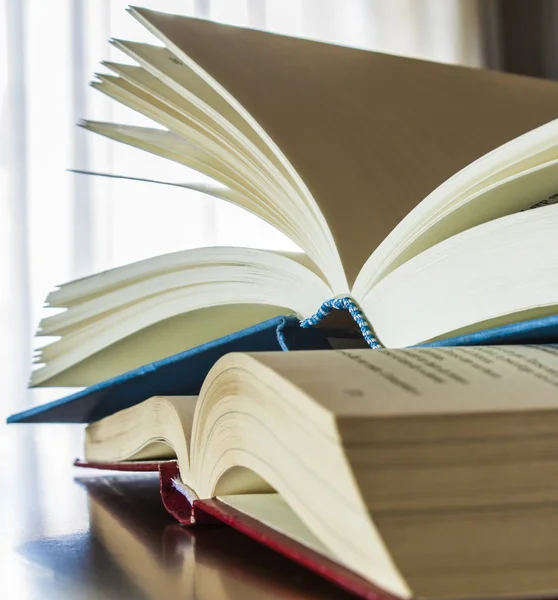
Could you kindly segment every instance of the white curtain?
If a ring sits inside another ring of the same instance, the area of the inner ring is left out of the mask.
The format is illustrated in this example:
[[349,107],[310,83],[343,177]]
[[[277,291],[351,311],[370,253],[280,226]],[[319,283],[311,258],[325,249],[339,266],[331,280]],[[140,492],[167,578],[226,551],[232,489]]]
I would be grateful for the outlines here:
[[[0,417],[57,395],[57,390],[29,393],[25,387],[30,366],[33,331],[40,317],[43,298],[56,283],[155,254],[209,244],[249,245],[258,247],[293,248],[291,242],[255,218],[237,209],[178,188],[68,174],[68,168],[153,176],[172,180],[201,179],[187,169],[105,140],[77,128],[74,124],[81,118],[139,123],[148,122],[86,86],[102,59],[127,61],[106,42],[111,37],[155,42],[125,11],[126,0],[0,0],[0,382],[2,394]],[[480,31],[477,2],[466,0],[251,0],[144,0],[141,4],[161,10],[343,44],[435,60],[480,66],[481,59]]]

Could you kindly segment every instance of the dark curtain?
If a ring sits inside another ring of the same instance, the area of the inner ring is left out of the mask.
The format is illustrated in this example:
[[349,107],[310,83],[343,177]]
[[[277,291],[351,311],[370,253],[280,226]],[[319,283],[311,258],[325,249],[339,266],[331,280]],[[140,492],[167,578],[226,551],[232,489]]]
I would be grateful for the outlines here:
[[550,79],[558,79],[558,0],[481,0],[485,62],[486,67],[508,72]]

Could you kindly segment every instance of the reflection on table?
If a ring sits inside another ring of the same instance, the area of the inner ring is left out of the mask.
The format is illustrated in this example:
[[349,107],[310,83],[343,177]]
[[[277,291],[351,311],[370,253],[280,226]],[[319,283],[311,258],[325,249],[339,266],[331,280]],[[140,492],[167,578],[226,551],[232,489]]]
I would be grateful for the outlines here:
[[177,597],[189,600],[314,599],[323,598],[348,599],[353,597],[310,572],[226,526],[208,525],[189,529],[179,526],[162,507],[159,495],[157,474],[110,474],[70,468],[71,460],[79,451],[81,430],[42,427],[8,428],[0,426],[0,440],[7,451],[0,464],[0,483],[3,489],[0,499],[0,573],[0,597],[15,600],[32,598],[57,599],[148,599]]

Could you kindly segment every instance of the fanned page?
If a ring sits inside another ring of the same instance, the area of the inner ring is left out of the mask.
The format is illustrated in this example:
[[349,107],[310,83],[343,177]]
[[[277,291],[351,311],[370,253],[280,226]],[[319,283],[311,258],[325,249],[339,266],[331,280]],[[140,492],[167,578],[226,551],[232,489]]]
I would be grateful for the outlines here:
[[[304,252],[306,260],[258,250],[207,249],[187,252],[189,263],[198,258],[205,263],[173,274],[166,267],[142,281],[125,281],[135,265],[60,288],[61,292],[95,287],[94,296],[79,292],[73,304],[50,303],[66,312],[44,320],[39,334],[61,338],[39,350],[32,384],[91,384],[277,315],[295,313],[305,326],[313,326],[332,308],[349,308],[369,346],[406,346],[517,320],[517,316],[543,317],[554,312],[554,279],[539,266],[530,274],[528,261],[515,256],[528,243],[524,256],[540,256],[539,216],[520,217],[533,223],[516,245],[514,214],[553,195],[558,166],[558,120],[541,125],[558,115],[558,87],[555,83],[386,55],[133,8],[131,13],[166,46],[113,40],[113,44],[137,62],[137,66],[104,63],[114,74],[101,74],[92,85],[115,100],[153,119],[162,129],[85,121],[85,128],[185,165],[213,178],[213,183],[183,185],[242,206],[287,235]],[[489,237],[488,220],[511,246],[503,260],[478,261],[472,243],[488,256],[481,243]],[[501,278],[508,256],[521,266]],[[102,282],[117,275],[125,279],[107,290]],[[419,318],[413,304],[418,299],[425,308]],[[474,301],[464,302],[470,297],[461,290],[474,290]],[[521,284],[526,294],[509,294]],[[447,283],[462,274],[456,285]]]
[[[554,83],[408,59],[271,34],[134,8],[131,12],[177,56],[226,99],[297,176],[302,190],[307,190],[306,202],[316,203],[332,233],[350,287],[359,270],[381,241],[427,194],[466,165],[500,145],[558,116],[558,93]],[[331,264],[329,279],[337,279]]]
[[32,373],[32,385],[90,385],[146,364],[201,345],[278,315],[297,313],[306,317],[333,294],[302,253],[285,253],[239,248],[210,247],[187,250],[150,258],[65,284],[52,292],[47,299],[47,306],[66,309],[41,321],[39,335],[61,337],[37,351],[36,362],[43,364]]

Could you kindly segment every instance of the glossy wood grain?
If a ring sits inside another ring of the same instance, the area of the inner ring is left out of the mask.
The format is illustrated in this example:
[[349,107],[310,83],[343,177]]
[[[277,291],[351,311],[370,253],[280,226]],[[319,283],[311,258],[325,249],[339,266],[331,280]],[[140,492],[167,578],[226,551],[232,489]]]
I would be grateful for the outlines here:
[[225,526],[207,526],[192,530],[178,526],[161,506],[158,491],[158,476],[154,474],[109,474],[72,468],[72,459],[79,454],[81,445],[81,427],[65,426],[0,426],[0,598],[13,600],[42,599],[101,599],[170,598],[216,600],[289,599],[352,598],[339,589]]

